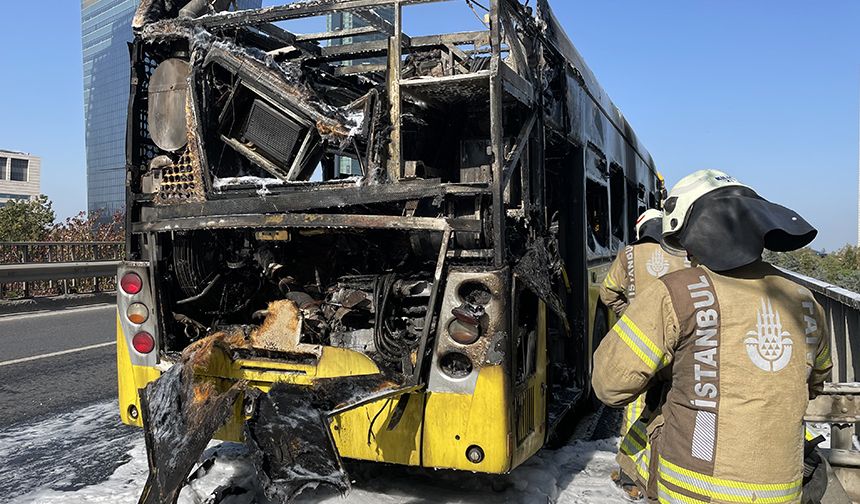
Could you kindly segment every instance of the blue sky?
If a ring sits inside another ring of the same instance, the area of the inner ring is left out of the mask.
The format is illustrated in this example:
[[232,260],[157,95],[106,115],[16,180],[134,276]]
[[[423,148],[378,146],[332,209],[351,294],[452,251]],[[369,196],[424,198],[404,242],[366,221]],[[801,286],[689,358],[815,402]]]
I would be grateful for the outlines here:
[[[857,240],[858,150],[860,107],[860,1],[830,0],[812,3],[796,0],[657,0],[646,2],[639,0],[551,0],[556,14],[608,93],[623,111],[671,184],[698,168],[721,168],[756,188],[763,196],[796,209],[821,230],[814,246],[830,250]],[[0,61],[5,69],[0,84],[0,148],[26,151],[43,156],[43,190],[54,202],[59,218],[86,208],[86,188],[79,0],[54,0],[46,2],[8,2],[4,7],[4,28],[0,32]],[[476,28],[477,20],[459,1],[446,5],[407,7],[404,24],[409,34]],[[319,19],[295,25],[295,29],[320,30],[325,24]]]

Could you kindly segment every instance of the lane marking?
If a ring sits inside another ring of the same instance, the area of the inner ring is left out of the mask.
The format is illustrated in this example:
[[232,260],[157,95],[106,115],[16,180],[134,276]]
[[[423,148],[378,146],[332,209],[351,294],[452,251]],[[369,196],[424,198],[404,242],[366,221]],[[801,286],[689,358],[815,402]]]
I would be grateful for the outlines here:
[[0,322],[24,320],[34,318],[38,318],[58,315],[73,314],[83,312],[111,309],[116,310],[116,304],[100,304],[95,306],[75,307],[49,311],[41,311],[33,313],[28,313],[0,315]]
[[115,341],[102,343],[61,351],[55,352],[34,356],[4,361],[0,362],[0,367],[43,359],[80,352],[95,349],[116,345]]

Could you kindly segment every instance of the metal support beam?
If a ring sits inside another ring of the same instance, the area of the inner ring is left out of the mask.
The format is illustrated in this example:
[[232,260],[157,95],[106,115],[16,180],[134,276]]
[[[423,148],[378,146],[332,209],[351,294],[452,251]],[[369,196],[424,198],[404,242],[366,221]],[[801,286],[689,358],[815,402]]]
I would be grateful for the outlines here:
[[[324,15],[332,13],[390,6],[394,0],[316,0],[312,2],[302,1],[259,9],[223,12],[201,17],[191,21],[191,25],[198,25],[208,29],[218,29],[233,28],[250,25]],[[397,0],[404,5],[434,3],[451,0]]]
[[452,229],[444,229],[439,253],[437,260],[428,308],[425,318],[422,335],[417,352],[416,364],[412,376],[407,383],[411,385],[416,385],[420,383],[423,375],[424,364],[431,332],[432,323],[438,301],[440,289],[447,259],[452,233]]
[[339,66],[334,68],[334,75],[339,76],[344,76],[361,74],[385,72],[387,69],[387,64],[362,64],[358,65]]
[[350,37],[378,33],[378,30],[372,26],[366,26],[349,29],[323,32],[300,35],[295,36],[297,41],[314,41],[327,40]]
[[490,119],[491,147],[493,156],[492,167],[492,193],[493,197],[492,218],[494,249],[494,265],[499,268],[506,263],[506,245],[505,220],[506,212],[504,198],[503,170],[504,156],[503,138],[504,134],[503,123],[502,77],[500,69],[501,65],[501,27],[500,23],[501,11],[500,0],[491,0],[490,15],[490,39],[492,50],[490,69]]
[[285,45],[293,45],[313,56],[319,56],[321,51],[320,47],[311,43],[300,41],[296,35],[272,24],[263,24],[255,27],[261,32]]
[[505,36],[509,50],[512,56],[513,67],[516,72],[522,76],[527,76],[529,71],[528,63],[522,43],[518,36],[516,29],[506,11],[500,20],[504,28]]
[[[390,37],[394,36],[396,29],[392,23],[378,14],[375,9],[369,9],[365,10],[358,10],[353,13],[364,20],[378,31]],[[411,39],[405,34],[401,33],[402,43],[408,46],[411,44]]]
[[[405,52],[410,52],[410,49],[427,48],[434,48],[447,49],[447,45],[473,44],[479,46],[489,44],[489,34],[483,30],[477,32],[467,32],[448,34],[411,37],[411,46],[404,47]],[[386,55],[388,50],[388,40],[361,42],[345,45],[328,46],[321,48],[321,60],[354,59],[358,56],[369,57]]]
[[389,181],[396,181],[401,178],[403,171],[401,123],[401,112],[402,104],[400,86],[402,75],[402,6],[400,0],[396,0],[394,4],[394,34],[389,38],[388,51],[388,64],[389,68],[388,77],[388,87],[390,120],[392,129],[390,137],[387,170]]
[[453,231],[480,233],[483,227],[479,220],[467,219],[455,219],[377,215],[330,214],[247,214],[245,215],[227,215],[204,217],[192,217],[152,222],[134,223],[132,231],[136,233],[179,231],[251,228],[270,229],[291,228],[379,229],[443,231],[450,227]]
[[507,186],[513,173],[520,161],[523,153],[529,142],[530,136],[537,119],[538,110],[531,115],[530,119],[523,124],[516,142],[511,153],[506,157],[503,173],[502,185],[505,187]]

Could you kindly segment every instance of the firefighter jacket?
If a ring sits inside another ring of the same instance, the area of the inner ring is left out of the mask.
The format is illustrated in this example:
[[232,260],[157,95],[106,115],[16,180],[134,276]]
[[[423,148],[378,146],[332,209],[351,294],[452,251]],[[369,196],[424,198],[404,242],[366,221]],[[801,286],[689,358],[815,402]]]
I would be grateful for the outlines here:
[[654,280],[668,273],[689,266],[686,258],[678,257],[665,252],[659,244],[651,242],[643,242],[633,245],[629,245],[620,250],[600,288],[600,299],[619,316],[636,295],[637,291],[645,289]]
[[[666,274],[689,266],[689,262],[683,258],[666,253],[659,244],[649,241],[627,246],[619,251],[600,289],[600,297],[604,304],[610,307],[617,316],[621,315],[635,295],[637,290],[644,290],[659,278]],[[622,444],[616,460],[624,473],[643,488],[647,487],[648,475],[647,462],[649,447],[645,430],[653,411],[646,403],[646,396],[642,394],[626,406],[621,427]]]
[[768,263],[758,262],[720,275],[700,266],[668,274],[639,295],[601,343],[594,356],[593,386],[598,397],[608,405],[619,406],[630,402],[651,386],[658,371],[672,375],[660,412],[646,427],[650,443],[648,495],[670,504],[749,502],[778,504],[800,502],[804,440],[802,419],[809,399],[819,393],[832,368],[825,315],[809,290],[792,282]]

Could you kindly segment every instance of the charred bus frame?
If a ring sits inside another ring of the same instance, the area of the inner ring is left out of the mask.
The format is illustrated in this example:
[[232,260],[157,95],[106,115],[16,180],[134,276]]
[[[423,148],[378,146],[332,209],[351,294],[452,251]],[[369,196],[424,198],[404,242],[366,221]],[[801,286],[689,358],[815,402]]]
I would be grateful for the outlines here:
[[[514,0],[490,0],[487,12],[489,30],[415,37],[403,33],[402,8],[446,0],[310,0],[254,10],[212,13],[191,20],[165,16],[160,0],[144,0],[136,16],[128,139],[127,263],[119,271],[143,276],[145,300],[154,312],[146,326],[131,323],[124,313],[136,298],[120,292],[118,325],[121,410],[124,422],[139,425],[137,390],[159,376],[158,366],[204,333],[226,323],[218,314],[202,324],[178,312],[177,303],[192,304],[206,295],[204,287],[180,301],[167,289],[191,259],[175,260],[180,239],[193,243],[200,234],[245,230],[257,244],[289,240],[291,236],[360,231],[408,233],[411,246],[426,257],[421,297],[427,303],[413,329],[421,334],[399,366],[401,393],[472,393],[481,368],[498,367],[510,376],[499,382],[506,407],[507,447],[483,447],[478,458],[474,443],[458,455],[432,455],[423,434],[431,427],[424,396],[417,458],[408,453],[390,458],[346,451],[349,457],[492,472],[508,471],[539,449],[565,412],[588,394],[591,354],[610,321],[595,293],[614,251],[632,238],[635,218],[643,209],[657,207],[664,187],[650,157],[564,33],[545,0],[530,8]],[[494,317],[482,327],[484,342],[474,348],[443,339],[450,317],[442,311],[474,306],[453,288],[478,282],[500,302],[463,318]],[[303,35],[288,32],[273,23],[343,11],[362,17],[371,27]],[[434,367],[446,350],[463,354],[475,367],[452,381]],[[360,181],[337,179],[331,159],[334,154],[358,158],[364,171]],[[257,246],[222,261],[228,265],[255,262],[262,278],[272,259]],[[154,72],[166,60],[179,60],[180,78],[158,80],[158,89],[149,89]],[[135,351],[131,336],[143,327],[153,334],[157,350],[150,355]],[[378,32],[387,40],[321,47],[319,41]],[[252,132],[250,114],[280,118],[277,127]],[[266,135],[292,128],[289,152],[279,152],[282,142],[267,143]],[[387,64],[344,65],[370,56],[386,58]],[[524,329],[517,334],[519,305],[529,305]],[[381,7],[394,7],[393,24],[373,10]],[[224,152],[243,170],[225,171]],[[309,180],[319,162],[323,181]],[[409,405],[398,405],[396,425]],[[317,272],[318,295],[326,294]],[[520,290],[535,300],[520,302]],[[183,326],[187,337],[171,336]],[[208,85],[222,94],[200,92]],[[492,449],[506,454],[489,458]]]

